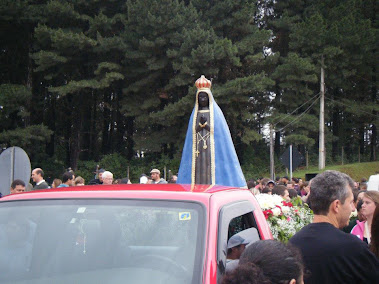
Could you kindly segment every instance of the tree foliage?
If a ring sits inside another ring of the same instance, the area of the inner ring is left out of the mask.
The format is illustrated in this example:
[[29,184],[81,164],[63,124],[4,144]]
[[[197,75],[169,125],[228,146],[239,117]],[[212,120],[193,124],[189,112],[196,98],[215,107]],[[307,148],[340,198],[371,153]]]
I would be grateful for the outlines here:
[[[61,169],[62,165],[76,169],[91,167],[101,161],[121,175],[123,164],[129,164],[140,171],[147,173],[152,165],[161,166],[168,165],[173,172],[177,171],[189,118],[194,104],[196,90],[193,82],[203,74],[212,81],[214,96],[224,113],[241,163],[247,176],[263,172],[268,166],[267,130],[269,122],[276,131],[275,150],[277,158],[287,144],[295,144],[301,152],[309,151],[311,158],[318,153],[318,99],[321,67],[325,68],[327,145],[328,161],[338,160],[341,146],[351,161],[360,152],[363,158],[375,160],[378,147],[377,127],[378,119],[377,64],[377,25],[374,0],[321,1],[294,0],[284,1],[262,0],[226,0],[210,1],[188,0],[118,0],[106,1],[88,0],[72,1],[66,0],[14,1],[2,0],[0,4],[1,47],[0,62],[0,142],[3,147],[22,146],[31,157],[33,165],[41,165],[49,161]],[[133,179],[138,177],[137,171],[132,171]]]

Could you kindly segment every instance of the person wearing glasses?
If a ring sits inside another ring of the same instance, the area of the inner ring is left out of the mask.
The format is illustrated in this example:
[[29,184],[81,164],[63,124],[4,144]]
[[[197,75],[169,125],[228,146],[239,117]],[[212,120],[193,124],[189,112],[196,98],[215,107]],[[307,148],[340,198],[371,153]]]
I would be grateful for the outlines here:
[[109,171],[105,171],[104,173],[103,171],[102,177],[103,181],[103,185],[109,185],[113,183],[113,174]]

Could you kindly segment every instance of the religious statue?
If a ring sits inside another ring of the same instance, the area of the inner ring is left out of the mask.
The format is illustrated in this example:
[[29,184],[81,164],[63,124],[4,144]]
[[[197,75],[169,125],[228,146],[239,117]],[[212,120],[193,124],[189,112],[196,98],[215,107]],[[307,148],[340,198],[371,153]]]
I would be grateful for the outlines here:
[[246,187],[246,182],[241,169],[235,150],[227,123],[221,110],[215,101],[211,92],[211,82],[202,75],[196,82],[197,91],[196,95],[195,106],[190,119],[183,151],[182,158],[179,170],[177,183],[188,184],[193,184],[226,185],[240,187]]
[[198,95],[198,115],[196,119],[196,148],[195,155],[196,153],[195,161],[196,159],[195,172],[195,184],[211,184],[211,158],[210,149],[211,151],[210,142],[211,130],[209,121],[210,117],[209,112],[209,103],[208,94],[204,92],[200,92]]

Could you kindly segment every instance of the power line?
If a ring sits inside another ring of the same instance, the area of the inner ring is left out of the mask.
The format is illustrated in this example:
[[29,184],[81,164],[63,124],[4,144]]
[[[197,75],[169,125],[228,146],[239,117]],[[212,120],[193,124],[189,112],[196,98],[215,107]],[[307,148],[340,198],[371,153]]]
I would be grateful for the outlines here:
[[335,100],[327,97],[324,97],[327,99],[337,104],[343,105],[343,106],[356,109],[361,112],[375,117],[379,118],[379,115],[378,115],[364,111],[365,110],[360,109],[355,106],[353,107],[349,105]]
[[292,121],[277,131],[281,131],[283,130],[294,123],[300,120],[312,107],[317,101],[320,97],[318,93],[318,96],[312,103],[308,108]]
[[289,114],[284,117],[285,118],[280,119],[277,123],[273,124],[273,128],[274,127],[281,122],[293,114],[302,107],[318,96],[320,93],[320,92],[314,96],[304,103],[297,108]]

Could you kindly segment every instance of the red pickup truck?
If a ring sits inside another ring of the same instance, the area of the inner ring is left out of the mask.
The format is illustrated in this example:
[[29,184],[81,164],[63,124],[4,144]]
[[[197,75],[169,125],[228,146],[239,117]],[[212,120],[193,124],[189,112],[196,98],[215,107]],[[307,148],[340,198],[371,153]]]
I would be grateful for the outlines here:
[[0,283],[144,283],[148,284],[155,283],[219,283],[225,271],[227,241],[232,235],[246,230],[254,240],[272,238],[268,225],[254,196],[247,190],[222,186],[196,186],[173,184],[158,184],[156,185],[107,185],[77,187],[21,193],[7,196],[0,199]]

